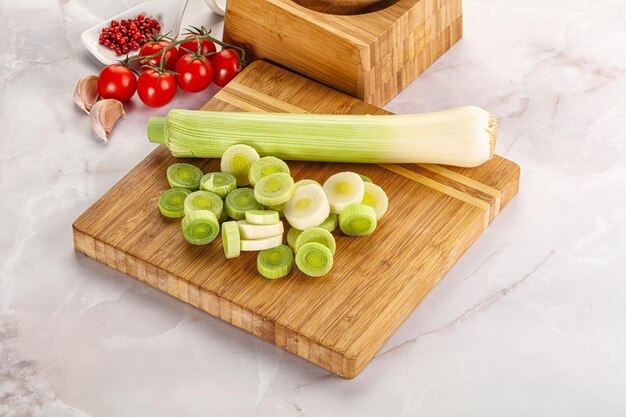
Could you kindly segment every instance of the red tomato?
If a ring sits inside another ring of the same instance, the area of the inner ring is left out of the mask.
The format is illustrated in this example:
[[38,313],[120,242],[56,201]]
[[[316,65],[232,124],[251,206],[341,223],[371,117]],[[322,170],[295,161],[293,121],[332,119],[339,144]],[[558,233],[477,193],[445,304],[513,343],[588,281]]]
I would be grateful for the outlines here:
[[178,61],[175,68],[176,76],[175,76],[178,86],[185,91],[190,92],[198,92],[203,90],[211,84],[213,77],[213,71],[212,66],[209,61],[190,54],[184,54]]
[[113,64],[105,67],[101,72],[98,79],[98,88],[100,96],[104,98],[110,98],[118,100],[122,102],[127,102],[135,93],[137,85],[137,81],[134,73],[122,64]]
[[[192,53],[196,53],[198,48],[198,40],[197,36],[191,35],[186,38],[187,40],[179,45],[179,46],[183,52],[186,49],[192,52]],[[203,55],[216,51],[216,47],[213,41],[206,39],[200,40],[201,44],[200,54]]]
[[209,59],[213,67],[214,75],[214,81],[216,85],[223,87],[235,77],[240,71],[240,62],[239,55],[235,50],[229,49],[224,49],[218,53],[211,55]]
[[148,69],[139,76],[137,87],[137,91],[139,96],[143,103],[150,107],[161,107],[169,103],[175,95],[177,87],[174,75],[170,73],[160,73],[153,69]]
[[[163,54],[149,60],[148,62],[153,65],[159,67],[162,59],[166,59],[165,69],[172,70],[175,68],[175,65],[179,57],[178,49],[174,47],[174,48],[169,49]],[[160,41],[156,42],[152,41],[148,42],[141,47],[139,54],[140,57],[150,56],[157,53],[172,43],[169,41]]]

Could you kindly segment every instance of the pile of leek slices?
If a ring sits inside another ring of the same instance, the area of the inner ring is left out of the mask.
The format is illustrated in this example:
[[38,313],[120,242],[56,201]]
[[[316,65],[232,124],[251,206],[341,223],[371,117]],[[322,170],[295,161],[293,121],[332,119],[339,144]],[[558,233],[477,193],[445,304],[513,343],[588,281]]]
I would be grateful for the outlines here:
[[[258,251],[257,267],[260,274],[267,279],[277,279],[288,275],[295,264],[300,271],[309,276],[318,277],[327,274],[332,268],[336,245],[332,232],[338,227],[347,236],[364,236],[372,233],[388,208],[388,198],[383,189],[364,176],[353,172],[343,172],[332,175],[322,185],[310,179],[294,182],[288,164],[272,156],[260,157],[255,148],[238,143],[227,149],[221,159],[220,172],[203,173],[198,167],[185,163],[172,164],[166,172],[170,188],[161,195],[157,206],[164,217],[182,218],[181,229],[186,240],[193,245],[206,245],[218,237],[221,223],[222,244],[226,258],[236,258],[244,251]],[[283,244],[285,230],[281,217],[291,226],[287,233],[287,245]]]

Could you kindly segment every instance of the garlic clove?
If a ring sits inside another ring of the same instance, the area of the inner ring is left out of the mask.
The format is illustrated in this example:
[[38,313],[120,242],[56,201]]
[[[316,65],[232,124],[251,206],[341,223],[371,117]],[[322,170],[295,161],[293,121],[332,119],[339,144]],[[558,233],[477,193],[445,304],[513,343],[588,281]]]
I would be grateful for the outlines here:
[[76,105],[88,114],[89,114],[91,107],[97,102],[99,97],[98,84],[98,76],[92,75],[83,76],[78,82],[73,93],[73,98]]
[[123,107],[123,105],[120,101],[113,99],[98,100],[91,108],[90,117],[91,127],[98,137],[104,142],[108,143],[110,133],[118,119],[126,117]]

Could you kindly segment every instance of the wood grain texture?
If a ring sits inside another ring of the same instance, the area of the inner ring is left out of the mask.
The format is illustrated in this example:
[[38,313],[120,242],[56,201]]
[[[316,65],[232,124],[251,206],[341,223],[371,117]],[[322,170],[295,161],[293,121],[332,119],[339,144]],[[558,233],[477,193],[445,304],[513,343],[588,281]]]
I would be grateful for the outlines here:
[[262,58],[270,60],[364,101],[379,106],[384,106],[462,37],[462,9],[461,0],[401,0],[382,10],[358,15],[332,15],[311,10],[291,0],[228,0],[223,38],[229,42],[243,45],[254,58]]
[[[288,278],[276,281],[266,280],[256,273],[256,253],[246,253],[235,260],[225,260],[219,240],[201,248],[188,245],[180,233],[180,221],[164,219],[156,208],[159,195],[168,188],[165,172],[168,166],[176,161],[162,145],[154,151],[73,223],[75,248],[97,260],[132,276],[278,346],[346,378],[355,377],[434,286],[516,193],[519,180],[519,167],[514,163],[497,156],[479,168],[463,169],[431,165],[379,165],[289,162],[295,179],[311,178],[321,182],[334,173],[348,169],[366,175],[386,190],[390,199],[389,211],[372,236],[352,239],[335,232],[337,247],[334,269],[322,278],[308,278],[295,270]],[[256,61],[205,105],[203,109],[237,111],[281,111],[323,113],[382,114],[387,112],[267,63]],[[219,160],[188,160],[206,172],[219,169]]]
[[399,0],[292,0],[297,3],[311,10],[312,10],[324,13],[340,15],[353,15],[372,12],[385,8],[397,2]]

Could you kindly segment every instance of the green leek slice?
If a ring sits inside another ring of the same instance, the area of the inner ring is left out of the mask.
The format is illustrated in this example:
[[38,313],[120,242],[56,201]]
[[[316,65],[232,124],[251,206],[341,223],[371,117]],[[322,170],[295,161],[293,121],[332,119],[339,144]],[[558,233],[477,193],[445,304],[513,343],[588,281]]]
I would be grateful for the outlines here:
[[260,251],[257,257],[257,269],[262,276],[269,279],[276,279],[281,278],[289,274],[293,268],[294,258],[293,253],[290,248],[284,245],[281,245],[273,248]]
[[299,251],[296,252],[295,261],[300,271],[309,276],[315,277],[319,277],[324,275],[330,271],[333,265],[333,256],[330,250],[325,246],[316,242],[311,242],[302,246]]
[[248,188],[240,188],[229,193],[225,200],[225,208],[229,217],[236,220],[241,220],[245,218],[245,212],[249,210],[256,210],[263,209],[263,206],[256,201],[253,190]]
[[272,210],[249,210],[245,212],[245,219],[248,223],[258,225],[267,225],[276,224],[280,222],[279,212]]
[[328,216],[318,227],[328,230],[329,232],[333,232],[336,228],[338,224],[338,217],[335,213],[330,213]]
[[296,241],[295,249],[296,253],[307,243],[316,242],[324,245],[330,250],[332,255],[334,255],[336,250],[336,244],[335,240],[333,236],[328,230],[316,227],[304,231],[300,234]]
[[192,192],[185,188],[173,188],[163,192],[158,201],[158,207],[162,215],[169,218],[182,218],[185,214],[184,205],[186,197]]
[[261,204],[267,206],[273,206],[283,204],[290,200],[294,193],[294,183],[293,179],[289,174],[283,173],[277,173],[261,178],[254,188],[254,195],[256,200]]
[[327,218],[330,213],[330,208],[328,200],[324,191],[319,184],[306,184],[296,189],[292,197],[285,205],[284,209],[285,217],[291,226],[301,230],[305,230],[319,225]]
[[339,214],[347,205],[361,203],[364,195],[364,182],[358,174],[351,172],[342,172],[333,175],[327,179],[323,186],[324,191],[328,199],[330,206],[330,212]]
[[272,206],[274,205],[266,206],[266,209],[271,210],[278,212],[279,218],[284,218],[284,204],[280,205]]
[[368,177],[364,175],[360,174],[359,175],[365,184],[366,183],[373,183],[373,181]]
[[372,183],[364,183],[364,195],[362,203],[369,206],[373,208],[376,213],[377,220],[381,219],[386,212],[388,208],[388,198],[386,194],[383,189],[379,186]]
[[290,175],[290,170],[287,164],[283,160],[270,156],[266,156],[259,159],[251,165],[249,173],[249,181],[250,185],[255,186],[257,182],[264,177],[277,173],[285,173]]
[[287,235],[287,242],[290,248],[295,251],[297,239],[303,231],[292,227],[288,232]]
[[339,224],[343,233],[349,236],[363,236],[372,233],[375,229],[377,224],[376,217],[376,213],[372,207],[364,204],[352,204],[345,207],[339,215]]
[[274,224],[264,225],[257,225],[248,223],[244,220],[237,221],[239,229],[240,234],[242,239],[248,239],[246,240],[266,238],[281,234],[284,232],[284,227],[282,222]]
[[234,221],[227,221],[222,224],[222,243],[224,252],[227,259],[235,258],[239,256],[241,251],[241,247],[239,229],[237,223]]
[[171,188],[185,188],[194,191],[199,189],[201,179],[203,175],[202,171],[197,167],[193,165],[185,163],[176,163],[169,166],[167,170],[167,176],[168,182]]
[[184,202],[184,210],[186,215],[195,210],[207,210],[213,212],[218,219],[221,218],[223,211],[223,201],[217,194],[207,191],[201,191],[203,190],[193,192],[187,196]]
[[251,165],[260,158],[256,150],[250,146],[242,144],[237,144],[231,146],[225,150],[222,156],[220,167],[221,171],[232,175],[236,178],[238,186],[244,186],[249,184],[249,180],[248,176]]
[[217,172],[212,172],[204,175],[201,180],[200,189],[209,191],[216,194],[224,200],[229,193],[237,188],[237,179],[232,175],[227,173]]
[[217,218],[213,212],[205,210],[197,210],[191,212],[184,217],[181,223],[182,232],[186,240],[193,245],[204,245],[213,241],[219,233],[219,224]]
[[260,239],[241,240],[241,251],[257,251],[269,249],[282,245],[283,236],[282,234],[274,236]]

